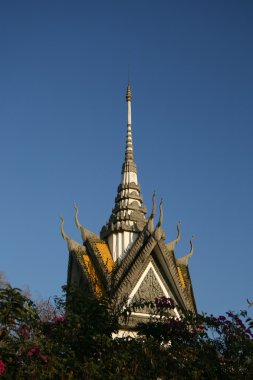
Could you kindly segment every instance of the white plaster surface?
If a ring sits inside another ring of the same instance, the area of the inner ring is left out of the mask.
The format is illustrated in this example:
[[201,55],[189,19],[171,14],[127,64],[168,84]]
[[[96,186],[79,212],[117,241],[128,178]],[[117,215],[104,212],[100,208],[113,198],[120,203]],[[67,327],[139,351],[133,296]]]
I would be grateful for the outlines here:
[[129,101],[127,102],[128,108],[128,124],[131,124],[131,102]]
[[137,174],[133,172],[124,172],[122,175],[121,182],[123,185],[127,184],[131,184],[129,183],[134,182],[137,186],[138,184]]
[[108,244],[114,261],[118,259],[118,258],[122,258],[131,247],[138,235],[138,234],[133,232],[127,231],[121,231],[123,232],[119,232],[111,234],[108,239]]
[[119,333],[113,333],[112,336],[113,339],[118,338],[123,338],[127,337],[136,338],[137,336],[137,332],[133,331],[121,330],[121,329],[117,332]]

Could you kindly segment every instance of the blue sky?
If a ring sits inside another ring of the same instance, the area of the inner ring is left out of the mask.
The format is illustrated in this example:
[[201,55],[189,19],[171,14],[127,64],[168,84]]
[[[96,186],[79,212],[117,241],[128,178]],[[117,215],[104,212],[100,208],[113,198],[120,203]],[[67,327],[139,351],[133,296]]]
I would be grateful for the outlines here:
[[82,241],[79,232],[74,225],[73,201],[77,201],[80,211],[80,222],[97,233],[110,215],[119,182],[124,153],[126,129],[126,107],[125,96],[129,60],[133,95],[132,117],[135,157],[145,203],[150,211],[153,190],[164,199],[164,227],[168,242],[175,237],[177,220],[182,221],[182,238],[176,252],[178,257],[188,253],[190,236],[195,234],[195,253],[189,264],[199,311],[221,313],[229,309],[238,310],[246,307],[246,298],[253,299],[252,287],[253,185],[252,173],[253,155],[252,143],[253,59],[253,1],[183,1],[179,0],[171,1],[97,1],[12,0],[0,2],[0,167],[1,171],[0,204],[0,267],[12,284],[20,287],[29,286],[35,296],[49,297],[60,292],[60,288],[66,281],[68,252],[59,232],[59,213],[64,215],[66,232],[75,240]]

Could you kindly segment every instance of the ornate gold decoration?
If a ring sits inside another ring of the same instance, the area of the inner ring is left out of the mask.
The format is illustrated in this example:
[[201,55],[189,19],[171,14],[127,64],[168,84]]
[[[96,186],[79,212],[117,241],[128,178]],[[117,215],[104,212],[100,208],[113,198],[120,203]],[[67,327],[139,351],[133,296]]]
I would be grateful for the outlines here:
[[96,294],[98,297],[102,296],[102,292],[103,294],[101,283],[94,267],[88,254],[84,254],[83,257],[83,262],[88,274],[94,290]]
[[115,264],[113,260],[109,249],[106,243],[99,242],[95,243],[95,244],[100,254],[104,264],[106,267],[109,273],[111,273],[114,268]]
[[178,266],[177,268],[181,284],[183,289],[185,289],[186,286],[185,283],[182,272],[180,267]]

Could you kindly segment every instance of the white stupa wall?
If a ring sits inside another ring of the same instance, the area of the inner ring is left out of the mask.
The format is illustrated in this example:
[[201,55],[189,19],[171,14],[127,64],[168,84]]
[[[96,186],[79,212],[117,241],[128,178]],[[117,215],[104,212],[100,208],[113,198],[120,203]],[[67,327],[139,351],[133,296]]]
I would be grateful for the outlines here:
[[132,182],[133,182],[137,185],[138,185],[137,174],[134,172],[124,172],[122,175],[121,179],[121,183],[124,185],[129,184]]
[[111,234],[108,239],[108,244],[114,261],[124,256],[125,254],[130,248],[138,236],[138,233],[126,231],[121,231],[123,232],[119,232]]

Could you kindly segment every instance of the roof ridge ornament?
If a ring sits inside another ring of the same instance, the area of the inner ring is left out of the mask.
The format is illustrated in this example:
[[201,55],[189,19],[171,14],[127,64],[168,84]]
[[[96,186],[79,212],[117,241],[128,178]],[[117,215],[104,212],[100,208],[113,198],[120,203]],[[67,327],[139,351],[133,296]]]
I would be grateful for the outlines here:
[[162,197],[160,202],[159,209],[160,212],[159,215],[159,220],[158,225],[161,226],[163,222],[163,200]]
[[64,219],[61,215],[60,217],[61,223],[60,227],[61,231],[61,234],[63,238],[67,243],[68,248],[69,252],[75,251],[76,252],[81,250],[85,250],[85,248],[80,244],[69,237],[65,232],[63,227],[64,225]]
[[189,258],[190,258],[193,256],[194,248],[193,241],[195,238],[193,234],[190,240],[190,250],[188,254],[178,259],[177,258],[177,263],[180,264],[184,264],[182,265],[188,266],[188,262]]
[[173,251],[174,253],[175,247],[179,242],[181,237],[180,225],[181,227],[181,222],[180,220],[177,224],[177,235],[176,239],[175,239],[170,242],[165,244],[166,248],[170,251]]
[[158,241],[162,239],[164,240],[165,238],[165,233],[162,228],[163,218],[163,199],[161,199],[159,207],[159,220],[156,227],[154,234],[155,239]]
[[79,223],[78,216],[79,210],[75,202],[74,201],[75,215],[75,223],[77,227],[81,232],[81,234],[83,241],[86,241],[88,237],[89,238],[94,238],[99,239],[99,237],[94,233],[85,228]]
[[147,223],[147,228],[150,233],[153,233],[154,229],[154,219],[156,212],[156,193],[154,190],[152,198],[152,211]]

